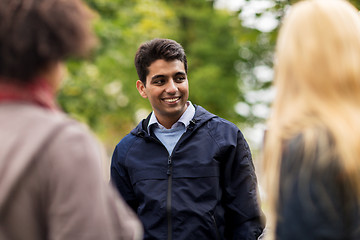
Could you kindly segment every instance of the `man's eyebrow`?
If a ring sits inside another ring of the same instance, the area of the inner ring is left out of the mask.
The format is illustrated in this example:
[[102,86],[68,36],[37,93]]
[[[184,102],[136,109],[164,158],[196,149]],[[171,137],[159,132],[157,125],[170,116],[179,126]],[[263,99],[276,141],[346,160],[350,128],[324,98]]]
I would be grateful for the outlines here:
[[175,74],[174,76],[182,75],[186,75],[186,73],[181,71],[176,73]]
[[150,79],[155,80],[153,79],[163,78],[166,76],[164,75],[155,75]]

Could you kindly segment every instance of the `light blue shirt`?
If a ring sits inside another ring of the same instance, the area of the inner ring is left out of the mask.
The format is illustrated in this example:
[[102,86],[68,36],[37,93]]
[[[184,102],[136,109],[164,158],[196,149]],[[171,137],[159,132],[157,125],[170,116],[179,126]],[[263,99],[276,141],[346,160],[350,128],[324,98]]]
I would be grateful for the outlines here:
[[188,107],[187,108],[180,118],[176,123],[174,123],[170,129],[166,129],[164,126],[159,123],[153,111],[152,113],[149,121],[148,128],[148,133],[152,130],[155,135],[163,144],[166,148],[170,155],[171,155],[172,152],[176,144],[185,131],[188,126],[193,118],[195,114],[195,108],[192,103],[189,100],[187,103]]

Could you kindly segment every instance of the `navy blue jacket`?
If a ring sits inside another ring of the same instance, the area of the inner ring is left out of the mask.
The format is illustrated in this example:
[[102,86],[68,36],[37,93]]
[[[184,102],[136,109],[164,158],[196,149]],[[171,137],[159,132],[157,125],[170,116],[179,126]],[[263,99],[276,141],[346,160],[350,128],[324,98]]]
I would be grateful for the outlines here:
[[280,177],[280,185],[278,209],[278,220],[276,230],[276,240],[320,240],[324,239],[329,240],[360,240],[360,206],[356,198],[356,194],[351,186],[351,184],[344,174],[340,161],[337,159],[336,146],[330,137],[327,143],[321,142],[317,143],[315,153],[311,153],[305,152],[305,144],[302,134],[288,141],[285,146],[282,158]]
[[196,106],[196,113],[186,131],[179,140],[170,157],[165,146],[154,136],[149,135],[147,128],[149,117],[142,122],[118,143],[113,154],[111,166],[111,179],[128,204],[136,211],[144,226],[145,232],[145,239],[207,240],[214,239],[256,239],[261,234],[263,227],[260,219],[261,213],[257,197],[257,181],[249,147],[239,129],[232,123],[210,113],[200,106]]

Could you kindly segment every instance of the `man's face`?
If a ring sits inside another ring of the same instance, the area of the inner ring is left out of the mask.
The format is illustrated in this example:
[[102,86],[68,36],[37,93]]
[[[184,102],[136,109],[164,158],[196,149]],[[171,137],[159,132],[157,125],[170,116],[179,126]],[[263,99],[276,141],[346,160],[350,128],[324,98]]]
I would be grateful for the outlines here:
[[146,78],[146,87],[139,79],[137,82],[137,88],[140,94],[144,98],[148,98],[150,103],[159,122],[165,127],[170,128],[181,116],[187,108],[187,102],[189,93],[187,76],[184,67],[184,63],[178,60],[170,61],[166,61],[162,59],[158,59],[151,64],[148,69],[149,73]]

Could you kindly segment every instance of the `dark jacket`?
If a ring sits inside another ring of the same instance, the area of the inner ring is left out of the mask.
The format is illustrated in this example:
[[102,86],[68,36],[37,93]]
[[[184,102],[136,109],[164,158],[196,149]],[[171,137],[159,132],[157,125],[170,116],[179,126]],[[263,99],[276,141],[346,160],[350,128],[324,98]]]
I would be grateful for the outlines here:
[[360,239],[360,216],[359,205],[356,201],[354,192],[351,189],[350,184],[342,172],[342,168],[336,158],[335,150],[335,145],[329,141],[327,144],[323,143],[317,146],[315,152],[311,154],[307,153],[305,155],[303,137],[300,135],[289,141],[285,148],[282,158],[282,162],[280,178],[280,191],[278,209],[278,219],[276,231],[276,240],[319,240],[323,239],[332,240],[351,240]]
[[165,147],[154,135],[150,136],[147,130],[147,124],[150,116],[144,120],[133,130],[118,143],[113,154],[111,166],[111,178],[124,198],[133,208],[137,213],[144,225],[146,239],[206,240],[211,239],[256,239],[261,234],[263,227],[260,221],[261,212],[257,198],[257,181],[249,147],[239,129],[233,124],[208,112],[200,106],[196,106],[196,113],[187,130],[179,140],[170,156]]

